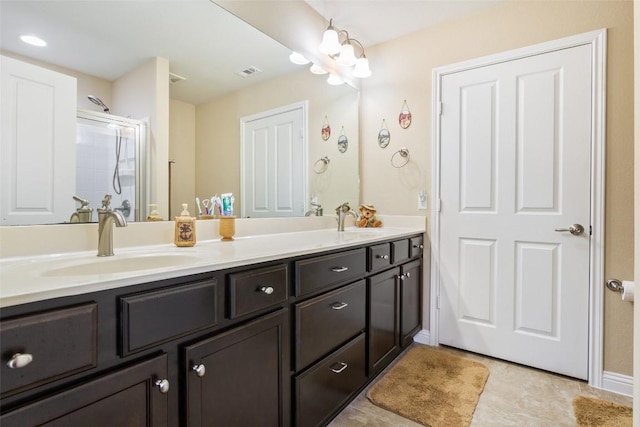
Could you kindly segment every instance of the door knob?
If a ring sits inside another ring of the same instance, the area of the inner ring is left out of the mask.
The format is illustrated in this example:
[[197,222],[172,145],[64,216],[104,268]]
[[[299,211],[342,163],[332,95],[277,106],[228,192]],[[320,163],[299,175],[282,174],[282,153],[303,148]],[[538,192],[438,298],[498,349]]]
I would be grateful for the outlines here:
[[584,227],[580,224],[573,224],[568,228],[556,228],[555,231],[558,232],[569,232],[573,235],[579,235],[583,233],[584,231]]

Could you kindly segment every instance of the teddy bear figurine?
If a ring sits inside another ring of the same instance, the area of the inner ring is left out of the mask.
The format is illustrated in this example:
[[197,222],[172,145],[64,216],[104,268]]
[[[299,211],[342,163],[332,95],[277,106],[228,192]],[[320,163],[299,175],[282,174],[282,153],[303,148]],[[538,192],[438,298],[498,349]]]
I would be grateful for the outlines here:
[[359,207],[360,215],[359,219],[355,222],[358,227],[382,227],[382,222],[375,217],[376,211],[373,205],[369,205],[361,204]]

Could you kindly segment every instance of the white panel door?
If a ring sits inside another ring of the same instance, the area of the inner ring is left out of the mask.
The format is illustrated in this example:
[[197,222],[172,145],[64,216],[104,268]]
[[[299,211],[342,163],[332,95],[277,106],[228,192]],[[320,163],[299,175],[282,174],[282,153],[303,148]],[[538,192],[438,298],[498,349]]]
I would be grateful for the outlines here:
[[243,119],[242,131],[242,176],[241,181],[242,217],[270,217],[303,216],[306,197],[306,154],[304,120],[305,114],[303,104],[273,111]]
[[77,92],[75,78],[0,55],[1,88],[0,113],[1,118],[0,151],[1,178],[0,225],[45,224],[67,222],[76,207],[72,196],[75,192],[75,161],[76,151],[75,136]]
[[[440,284],[439,339],[440,343],[583,379],[587,378],[588,364],[591,104],[591,54],[589,45],[572,48],[446,75],[442,79],[441,149]],[[556,230],[569,228],[572,224],[581,224],[586,231],[578,235]]]

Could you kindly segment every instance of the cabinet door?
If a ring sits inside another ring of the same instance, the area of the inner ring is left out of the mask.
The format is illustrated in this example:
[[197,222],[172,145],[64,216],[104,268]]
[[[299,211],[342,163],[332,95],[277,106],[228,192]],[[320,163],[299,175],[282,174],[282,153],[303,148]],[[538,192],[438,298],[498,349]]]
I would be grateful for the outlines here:
[[416,260],[401,266],[401,340],[401,346],[403,347],[411,343],[413,337],[421,328],[421,269],[421,260]]
[[369,370],[369,376],[377,372],[393,360],[400,350],[399,315],[399,268],[394,268],[368,278],[369,294],[368,336]]
[[187,394],[185,399],[187,422],[187,426],[289,426],[290,400],[288,310],[284,309],[221,334],[187,347],[185,351],[185,366],[187,382]]
[[[145,427],[168,426],[168,383],[159,383],[167,378],[167,355],[162,355],[120,370],[19,408],[0,417],[0,424],[4,427],[53,426],[78,426],[109,427],[114,426]],[[162,390],[156,383],[167,387]]]

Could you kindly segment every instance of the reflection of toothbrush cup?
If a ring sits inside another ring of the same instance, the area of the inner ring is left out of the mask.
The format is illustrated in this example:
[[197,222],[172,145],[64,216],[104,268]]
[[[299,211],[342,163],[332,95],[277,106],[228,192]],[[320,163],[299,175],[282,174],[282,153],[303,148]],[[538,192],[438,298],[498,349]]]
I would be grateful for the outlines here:
[[221,195],[222,209],[222,216],[232,216],[234,215],[233,208],[234,198],[232,194],[233,193],[225,193]]
[[204,199],[201,201],[199,197],[196,197],[196,204],[198,207],[199,215],[201,219],[211,219],[215,218],[216,214],[216,209],[218,216],[222,215],[222,203],[220,199],[215,195],[209,199]]

